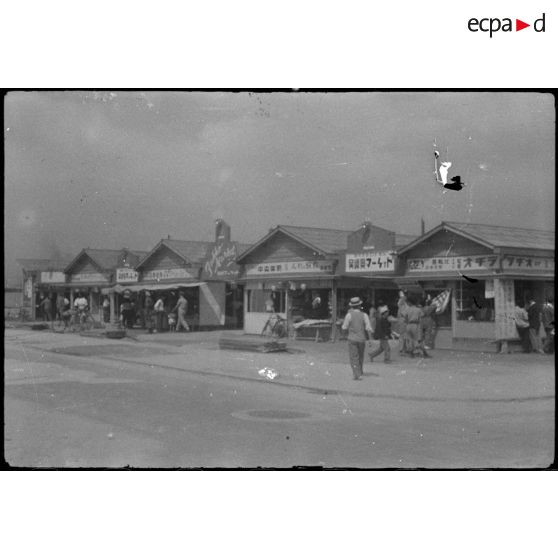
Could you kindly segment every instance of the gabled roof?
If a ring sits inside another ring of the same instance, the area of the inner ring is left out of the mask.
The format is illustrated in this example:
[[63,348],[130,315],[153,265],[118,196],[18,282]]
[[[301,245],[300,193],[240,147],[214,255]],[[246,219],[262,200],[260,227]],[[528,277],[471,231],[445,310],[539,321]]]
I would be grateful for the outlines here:
[[72,261],[72,262],[66,266],[65,271],[68,272],[78,261],[82,256],[86,255],[101,269],[107,271],[117,268],[122,254],[126,252],[141,258],[148,252],[131,250],[125,248],[119,249],[97,249],[85,248]]
[[29,271],[62,271],[68,266],[69,260],[62,260],[40,259],[27,259],[18,259],[17,262],[21,265],[24,270]]
[[215,242],[211,241],[193,241],[169,239],[162,239],[138,264],[136,267],[139,268],[143,266],[162,246],[165,246],[185,261],[189,263],[200,263],[206,258],[208,247],[212,246]]
[[281,232],[292,238],[316,252],[322,255],[333,254],[346,249],[347,245],[347,238],[354,231],[349,231],[333,229],[282,225],[278,225],[264,237],[240,254],[239,261],[258,248],[266,242],[272,237]]
[[441,224],[427,232],[399,250],[399,254],[405,253],[419,244],[443,230],[449,231],[490,248],[518,248],[544,250],[555,250],[555,232],[540,230],[501,226],[443,221]]

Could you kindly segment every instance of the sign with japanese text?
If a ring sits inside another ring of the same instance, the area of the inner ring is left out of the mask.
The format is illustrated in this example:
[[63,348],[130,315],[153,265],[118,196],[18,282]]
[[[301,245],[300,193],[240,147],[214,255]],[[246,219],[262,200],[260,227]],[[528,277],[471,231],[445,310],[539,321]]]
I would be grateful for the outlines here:
[[118,283],[133,282],[137,282],[139,278],[138,272],[132,269],[128,268],[117,268],[116,271],[116,282]]
[[479,256],[447,257],[423,258],[407,259],[407,272],[413,272],[451,271],[468,270],[493,270],[495,271],[499,269],[499,256],[493,255],[483,255]]
[[330,260],[317,260],[314,261],[279,262],[257,264],[246,267],[246,276],[261,276],[273,274],[298,273],[333,274],[334,262]]
[[223,242],[215,245],[210,249],[205,262],[202,274],[203,278],[211,279],[218,278],[235,278],[238,274],[238,267],[236,263],[237,253],[236,244]]
[[41,283],[64,283],[66,280],[66,276],[64,272],[54,271],[42,271],[40,277]]
[[483,255],[475,256],[445,257],[423,258],[413,258],[407,260],[407,272],[457,271],[491,271],[520,271],[524,270],[531,271],[554,271],[554,258],[515,256]]
[[395,257],[393,253],[389,251],[383,251],[381,252],[368,252],[356,254],[346,254],[345,272],[367,272],[390,271],[395,271]]
[[555,263],[554,258],[535,257],[515,256],[510,256],[506,255],[501,258],[503,271],[516,270],[526,270],[549,271],[554,271],[555,267]]
[[151,270],[144,273],[142,279],[147,281],[151,280],[156,281],[172,279],[192,278],[195,277],[184,268],[174,268],[172,269],[165,269]]
[[90,272],[92,273],[81,273],[75,274],[70,277],[72,282],[101,282],[105,283],[109,281],[104,274],[100,273]]

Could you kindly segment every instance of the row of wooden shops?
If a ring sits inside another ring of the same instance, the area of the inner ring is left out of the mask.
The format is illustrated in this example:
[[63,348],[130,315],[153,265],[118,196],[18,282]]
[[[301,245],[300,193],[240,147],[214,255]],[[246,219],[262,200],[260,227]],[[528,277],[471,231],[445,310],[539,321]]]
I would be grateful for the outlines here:
[[149,252],[85,249],[62,269],[24,270],[24,294],[36,306],[47,293],[62,293],[73,299],[78,289],[88,296],[92,310],[100,315],[103,298],[109,298],[112,319],[116,318],[123,291],[130,291],[139,308],[147,291],[156,296],[162,293],[169,311],[181,290],[189,301],[187,318],[195,328],[237,328],[249,334],[260,334],[272,312],[284,318],[293,336],[336,340],[350,298],[360,296],[366,310],[382,301],[396,315],[399,289],[434,295],[449,289],[452,297],[444,313],[437,316],[437,347],[452,347],[462,340],[492,340],[515,337],[514,304],[532,296],[541,302],[554,292],[554,232],[486,225],[445,222],[417,237],[398,234],[367,222],[352,230],[344,230],[278,225],[252,245],[231,241],[230,227],[220,219],[215,226],[215,238],[212,242],[163,239]]

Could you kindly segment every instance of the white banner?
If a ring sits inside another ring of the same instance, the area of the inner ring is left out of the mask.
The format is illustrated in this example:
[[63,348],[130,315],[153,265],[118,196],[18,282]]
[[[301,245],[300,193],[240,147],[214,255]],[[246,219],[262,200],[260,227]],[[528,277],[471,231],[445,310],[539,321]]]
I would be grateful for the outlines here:
[[345,272],[351,272],[374,271],[395,271],[395,257],[392,252],[386,251],[380,252],[368,252],[356,254],[346,254]]
[[175,268],[171,269],[165,269],[153,270],[145,272],[142,277],[142,280],[147,281],[151,280],[155,281],[171,279],[190,278],[194,278],[194,276],[183,268]]
[[70,278],[71,282],[96,282],[107,283],[108,281],[107,277],[104,274],[91,272],[92,273],[82,273],[71,275]]
[[64,283],[66,280],[66,276],[64,272],[54,271],[48,271],[44,272],[41,272],[41,280],[40,278],[41,283]]
[[518,256],[478,255],[474,256],[448,257],[422,258],[413,258],[407,260],[407,272],[456,271],[465,271],[491,270],[495,271],[501,268],[503,272],[510,271],[540,271],[542,272],[554,270],[554,258]]
[[300,273],[314,273],[329,274],[333,273],[334,262],[330,260],[319,260],[315,261],[281,262],[265,263],[252,265],[246,267],[246,276],[263,276],[271,274]]

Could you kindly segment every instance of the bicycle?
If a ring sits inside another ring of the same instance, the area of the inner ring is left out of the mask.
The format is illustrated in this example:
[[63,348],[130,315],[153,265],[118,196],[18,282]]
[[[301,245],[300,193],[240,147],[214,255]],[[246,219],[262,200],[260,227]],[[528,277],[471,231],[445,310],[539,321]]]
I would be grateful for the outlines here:
[[283,318],[277,314],[271,314],[271,315],[266,322],[260,335],[273,338],[284,338],[288,336],[287,320]]
[[71,317],[69,325],[70,332],[80,332],[87,331],[92,329],[94,325],[94,320],[90,313],[88,309],[82,310],[75,310],[71,311],[72,316]]

